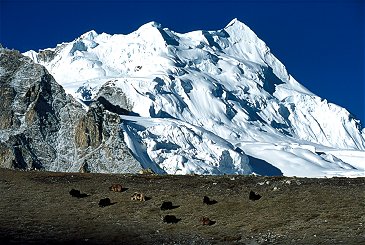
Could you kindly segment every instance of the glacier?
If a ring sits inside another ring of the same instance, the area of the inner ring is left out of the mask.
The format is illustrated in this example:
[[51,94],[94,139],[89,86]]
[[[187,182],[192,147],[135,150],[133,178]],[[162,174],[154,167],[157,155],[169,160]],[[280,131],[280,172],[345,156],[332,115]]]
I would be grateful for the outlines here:
[[247,26],[235,18],[226,27],[217,31],[194,31],[187,33],[177,33],[155,22],[148,23],[128,35],[88,32],[70,42],[64,42],[53,48],[36,51],[31,50],[23,53],[35,62],[43,65],[63,88],[86,108],[91,103],[98,100],[107,110],[120,115],[122,122],[120,127],[127,145],[143,168],[149,168],[157,173],[180,174],[246,174],[318,177],[344,176],[353,177],[365,176],[365,130],[354,116],[345,109],[317,96],[294,79],[279,60],[272,54],[268,46]]

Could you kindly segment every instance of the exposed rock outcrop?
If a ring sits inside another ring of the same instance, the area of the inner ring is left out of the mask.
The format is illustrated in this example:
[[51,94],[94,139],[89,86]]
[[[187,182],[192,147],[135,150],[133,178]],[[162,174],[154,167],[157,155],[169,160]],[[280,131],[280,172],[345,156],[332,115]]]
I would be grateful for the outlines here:
[[1,99],[0,108],[0,167],[12,168],[31,169],[35,168],[56,171],[126,172],[137,172],[142,168],[132,155],[123,140],[123,134],[119,126],[121,122],[117,114],[105,110],[104,106],[97,102],[91,105],[87,112],[80,103],[65,93],[64,89],[59,85],[43,66],[36,64],[30,59],[15,51],[0,48],[0,95]]
[[141,168],[140,164],[134,159],[124,141],[123,134],[120,127],[121,121],[119,115],[105,110],[104,106],[97,102],[90,105],[89,110],[78,122],[75,129],[75,142],[79,158],[83,160],[82,171],[90,172],[135,172],[140,170]]
[[131,113],[133,108],[133,106],[126,95],[123,91],[123,90],[115,86],[112,85],[114,85],[112,81],[111,81],[102,86],[98,92],[97,96],[96,96],[98,101],[102,104],[103,104],[106,109],[112,112],[116,113],[120,115],[126,115]]

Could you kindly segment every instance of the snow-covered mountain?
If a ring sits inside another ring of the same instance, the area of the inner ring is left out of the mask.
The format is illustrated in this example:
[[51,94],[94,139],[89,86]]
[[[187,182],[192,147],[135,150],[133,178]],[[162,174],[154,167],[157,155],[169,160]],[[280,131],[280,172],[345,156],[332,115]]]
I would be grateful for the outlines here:
[[147,23],[131,34],[121,35],[98,34],[94,31],[88,32],[70,42],[60,44],[56,47],[38,51],[29,51],[23,54],[46,67],[65,91],[86,105],[98,100],[109,111],[119,114],[122,119],[121,129],[124,135],[124,139],[134,156],[144,168],[149,168],[159,173],[182,174],[251,174],[299,176],[365,176],[365,131],[360,124],[346,109],[326,101],[311,92],[295,80],[262,40],[246,25],[234,18],[224,29],[216,31],[195,31],[183,34],[177,33],[154,22]]

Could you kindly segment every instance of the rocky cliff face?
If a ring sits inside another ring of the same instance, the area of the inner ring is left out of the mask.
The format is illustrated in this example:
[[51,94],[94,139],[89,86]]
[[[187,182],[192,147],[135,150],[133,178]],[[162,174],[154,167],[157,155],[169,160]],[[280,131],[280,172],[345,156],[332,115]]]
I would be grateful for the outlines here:
[[55,171],[80,171],[103,172],[137,172],[141,167],[131,154],[123,140],[123,135],[120,128],[120,119],[117,114],[107,111],[102,104],[96,102],[90,105],[88,112],[83,108],[81,104],[65,93],[64,89],[59,85],[43,66],[36,64],[30,59],[22,55],[18,52],[0,48],[0,95],[1,99],[0,108],[0,166],[10,168],[32,169],[34,168]]

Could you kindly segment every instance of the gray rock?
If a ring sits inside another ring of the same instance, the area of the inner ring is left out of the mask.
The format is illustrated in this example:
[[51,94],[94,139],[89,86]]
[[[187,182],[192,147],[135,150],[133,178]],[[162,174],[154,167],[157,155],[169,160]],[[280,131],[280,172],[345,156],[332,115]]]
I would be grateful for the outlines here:
[[107,111],[104,106],[97,102],[91,105],[87,112],[80,103],[65,93],[64,89],[59,85],[43,66],[36,64],[30,59],[25,57],[18,52],[0,48],[0,167],[27,169],[41,169],[53,171],[120,172],[138,172],[142,167],[134,158],[123,140],[123,134],[120,127],[121,119],[117,114]]
[[114,112],[120,115],[128,114],[132,112],[133,105],[132,104],[129,100],[127,96],[122,90],[123,89],[113,86],[113,82],[112,81],[108,83],[107,83],[101,87],[96,96],[97,100],[106,108],[110,111]]

